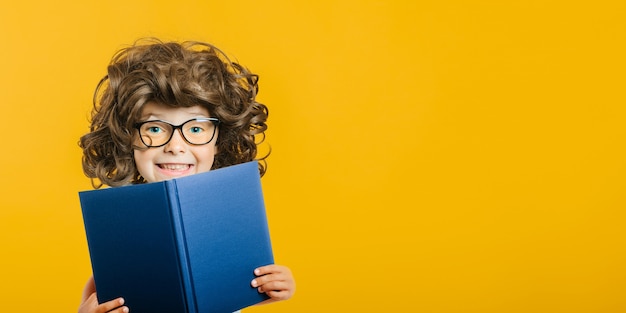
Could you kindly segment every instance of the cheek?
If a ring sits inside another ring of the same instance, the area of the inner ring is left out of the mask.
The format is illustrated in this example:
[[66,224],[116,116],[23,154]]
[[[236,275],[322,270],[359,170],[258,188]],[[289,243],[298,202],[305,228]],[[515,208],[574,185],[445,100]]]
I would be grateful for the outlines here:
[[134,162],[137,169],[140,174],[144,177],[147,175],[146,170],[148,168],[147,164],[149,160],[149,157],[147,153],[145,153],[149,150],[144,151],[136,150],[134,150]]
[[207,149],[205,149],[197,154],[198,156],[198,163],[199,165],[198,172],[205,172],[210,170],[211,169],[214,162],[216,151],[215,147],[207,147]]

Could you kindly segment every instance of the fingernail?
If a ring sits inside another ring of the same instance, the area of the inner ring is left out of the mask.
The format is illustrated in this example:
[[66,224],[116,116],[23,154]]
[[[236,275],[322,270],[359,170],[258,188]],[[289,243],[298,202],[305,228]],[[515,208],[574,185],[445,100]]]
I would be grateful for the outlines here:
[[128,313],[129,312],[129,308],[127,307],[125,307],[121,310],[125,313]]
[[257,281],[255,280],[253,280],[252,279],[251,284],[253,287],[257,287]]
[[255,269],[254,272],[257,276],[258,275],[260,274],[260,270],[259,269]]
[[124,298],[120,298],[119,300],[119,304],[122,305],[125,303],[125,302]]

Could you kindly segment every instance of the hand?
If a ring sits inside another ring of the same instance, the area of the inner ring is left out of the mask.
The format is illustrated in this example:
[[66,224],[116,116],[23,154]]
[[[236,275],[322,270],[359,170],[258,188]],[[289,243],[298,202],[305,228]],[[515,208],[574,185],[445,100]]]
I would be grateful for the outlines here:
[[261,303],[264,304],[288,299],[292,297],[295,291],[295,282],[290,269],[285,266],[277,265],[269,265],[260,267],[254,270],[254,272],[257,277],[250,283],[253,287],[257,288],[259,292],[266,294],[271,298]]
[[83,291],[83,295],[80,306],[77,313],[128,313],[129,311],[128,307],[122,305],[125,303],[123,298],[119,298],[100,304],[98,302],[96,294],[95,285],[93,278],[94,277],[90,277]]

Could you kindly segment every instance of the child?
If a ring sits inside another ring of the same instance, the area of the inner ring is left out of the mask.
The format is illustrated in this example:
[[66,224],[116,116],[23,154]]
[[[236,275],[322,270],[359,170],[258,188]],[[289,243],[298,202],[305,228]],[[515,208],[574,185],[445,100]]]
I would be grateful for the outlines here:
[[[258,159],[260,174],[264,175],[266,155],[257,158],[257,144],[264,139],[268,110],[266,106],[256,101],[258,76],[236,63],[232,62],[216,47],[202,42],[166,42],[150,39],[121,50],[113,57],[106,76],[100,81],[95,92],[90,132],[81,137],[79,145],[83,150],[83,169],[96,189],[105,184],[111,187],[161,181]],[[267,265],[254,270],[256,277],[250,284],[270,297],[265,303],[289,299],[295,291],[295,281],[288,267],[278,265]],[[85,286],[79,312],[129,312],[122,297],[98,305],[94,281],[92,276]]]

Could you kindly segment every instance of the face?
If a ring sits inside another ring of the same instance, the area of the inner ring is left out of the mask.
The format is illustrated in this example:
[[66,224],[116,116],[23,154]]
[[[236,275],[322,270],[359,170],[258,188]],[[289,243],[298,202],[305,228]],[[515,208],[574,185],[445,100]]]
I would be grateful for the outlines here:
[[[156,182],[208,171],[211,169],[217,149],[215,145],[218,135],[217,131],[212,141],[204,145],[192,145],[186,142],[179,130],[175,130],[171,139],[168,143],[160,147],[153,147],[140,150],[135,148],[134,153],[135,163],[140,174],[149,182]],[[144,105],[140,121],[161,120],[174,125],[179,125],[193,118],[203,118],[210,117],[207,109],[201,106],[197,106],[185,108],[174,108],[158,103],[151,102]],[[137,137],[137,146],[143,146]]]

